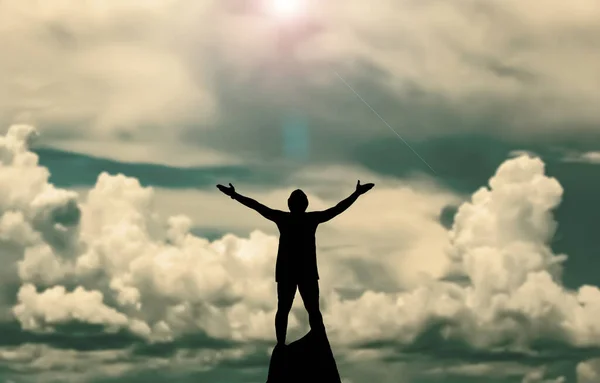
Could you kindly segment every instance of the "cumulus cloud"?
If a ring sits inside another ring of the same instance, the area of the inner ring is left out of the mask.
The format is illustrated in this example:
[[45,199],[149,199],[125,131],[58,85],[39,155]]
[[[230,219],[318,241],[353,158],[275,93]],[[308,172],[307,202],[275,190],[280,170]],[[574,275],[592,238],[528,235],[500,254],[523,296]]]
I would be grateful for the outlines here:
[[[394,291],[415,287],[425,279],[440,277],[448,261],[443,249],[449,244],[447,232],[439,221],[440,211],[446,206],[460,203],[461,197],[427,180],[412,179],[399,180],[344,166],[322,166],[317,169],[308,167],[291,175],[286,185],[273,187],[265,190],[241,183],[235,185],[238,191],[274,208],[287,210],[286,202],[291,190],[301,188],[308,194],[310,210],[321,210],[331,207],[346,197],[355,189],[356,179],[375,183],[377,187],[370,192],[367,198],[362,198],[340,218],[331,221],[320,227],[317,241],[320,253],[319,264],[323,284],[328,289]],[[250,210],[223,198],[216,190],[172,190],[156,188],[154,195],[156,209],[164,216],[184,211],[193,219],[194,226],[197,230],[242,233],[257,229],[270,235],[277,235],[276,226]]]
[[582,362],[578,364],[576,368],[577,380],[578,383],[590,383],[597,382],[600,378],[600,359],[591,359]]
[[[3,180],[1,224],[3,244],[10,251],[4,255],[5,261],[15,269],[4,268],[7,278],[16,271],[22,285],[16,297],[17,303],[12,312],[26,330],[49,331],[53,326],[73,321],[104,325],[109,329],[124,328],[149,339],[170,339],[187,331],[203,331],[214,337],[240,339],[252,338],[265,339],[271,337],[274,289],[270,280],[277,239],[258,232],[252,233],[248,239],[227,236],[212,243],[189,234],[191,223],[187,217],[174,216],[164,222],[153,212],[152,189],[142,187],[137,180],[118,175],[102,174],[93,190],[89,192],[85,201],[79,201],[76,193],[57,189],[48,182],[48,171],[37,164],[37,156],[28,150],[26,142],[35,131],[27,126],[14,126],[0,142],[4,155],[0,176]],[[65,288],[73,285],[80,286],[72,290]]]
[[72,292],[67,292],[63,286],[56,286],[39,293],[33,285],[27,284],[22,286],[18,294],[19,304],[12,310],[25,330],[43,330],[61,324],[77,321],[85,323],[105,325],[109,328],[118,328],[127,324],[128,320],[126,316],[103,304],[103,295],[97,291],[87,291],[79,286]]
[[[198,332],[212,338],[237,342],[272,341],[276,300],[273,279],[277,237],[257,230],[245,237],[228,234],[213,242],[189,233],[194,223],[188,216],[158,214],[154,190],[127,176],[100,174],[95,186],[83,197],[74,192],[55,188],[48,181],[48,171],[37,164],[37,156],[27,148],[36,131],[29,126],[17,125],[1,138],[0,239],[6,263],[3,289],[19,286],[12,302],[3,302],[3,308],[27,331],[34,333],[60,332],[75,323],[91,326],[88,331],[128,332],[146,342],[176,342]],[[488,182],[459,207],[450,231],[442,227],[435,212],[457,197],[445,192],[433,193],[429,205],[408,187],[391,194],[393,181],[383,182],[379,200],[366,198],[357,203],[356,210],[328,230],[388,243],[393,238],[382,231],[394,225],[400,234],[421,236],[403,252],[386,247],[365,247],[370,258],[390,275],[395,287],[387,290],[365,282],[362,295],[346,298],[335,286],[333,273],[348,265],[348,254],[333,256],[325,262],[322,290],[324,315],[332,343],[341,350],[376,341],[409,352],[424,334],[434,333],[441,343],[458,342],[472,350],[483,352],[512,351],[534,356],[533,346],[550,340],[568,347],[599,347],[600,331],[596,318],[600,313],[600,288],[586,285],[572,292],[561,285],[560,278],[565,255],[553,253],[549,245],[557,225],[551,214],[561,201],[563,190],[557,179],[547,176],[541,159],[524,155],[504,161]],[[416,222],[401,221],[380,201],[401,197],[413,201],[409,210]],[[291,333],[306,331],[298,301],[290,319]],[[382,222],[369,230],[357,220],[369,212],[380,214]],[[415,273],[422,271],[428,276],[407,283],[401,269],[406,266]],[[327,199],[316,196],[338,193],[324,188],[314,194],[314,208],[323,208]],[[442,266],[413,265],[418,254]],[[582,363],[578,369],[580,376],[591,375],[593,362]],[[435,245],[427,244],[426,233],[434,233]],[[540,374],[531,372],[529,382]]]
[[[368,292],[355,301],[332,301],[326,316],[338,338],[347,342],[358,341],[366,342],[390,339],[407,346],[411,344],[432,325],[440,326],[439,336],[447,341],[463,341],[475,349],[485,350],[500,349],[526,352],[533,343],[542,340],[553,340],[576,347],[597,346],[600,339],[600,329],[595,318],[600,308],[600,289],[594,286],[583,286],[576,291],[569,291],[560,284],[560,272],[565,256],[553,254],[548,244],[556,227],[551,211],[559,205],[563,190],[558,181],[544,174],[544,164],[540,159],[523,156],[507,160],[490,180],[488,186],[479,190],[458,209],[453,227],[449,234],[451,243],[446,252],[452,261],[447,280],[441,280],[420,286],[412,291],[398,294],[388,294]],[[348,323],[340,318],[352,318]]]

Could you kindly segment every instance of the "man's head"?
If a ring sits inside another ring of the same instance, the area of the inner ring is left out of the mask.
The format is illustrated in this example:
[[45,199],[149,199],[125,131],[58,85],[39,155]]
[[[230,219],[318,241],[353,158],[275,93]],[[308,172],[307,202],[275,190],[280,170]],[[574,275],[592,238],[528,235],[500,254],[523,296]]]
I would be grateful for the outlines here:
[[295,213],[305,212],[308,206],[308,199],[305,193],[302,190],[298,189],[293,191],[288,199],[288,205],[290,212]]

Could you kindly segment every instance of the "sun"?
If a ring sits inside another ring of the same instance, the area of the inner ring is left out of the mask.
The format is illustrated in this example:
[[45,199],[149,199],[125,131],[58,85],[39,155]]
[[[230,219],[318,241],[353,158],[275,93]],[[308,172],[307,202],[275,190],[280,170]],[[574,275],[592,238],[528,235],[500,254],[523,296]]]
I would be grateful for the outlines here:
[[279,19],[291,19],[296,18],[301,16],[305,9],[305,2],[302,0],[269,0],[270,2],[269,6],[271,14],[275,17]]

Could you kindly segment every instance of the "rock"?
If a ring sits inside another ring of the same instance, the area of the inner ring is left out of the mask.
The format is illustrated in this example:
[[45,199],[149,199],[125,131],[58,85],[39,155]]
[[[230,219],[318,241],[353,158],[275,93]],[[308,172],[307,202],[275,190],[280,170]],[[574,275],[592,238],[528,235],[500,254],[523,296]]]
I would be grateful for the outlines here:
[[325,332],[316,332],[312,330],[302,338],[285,346],[276,346],[272,353],[267,383],[293,383],[300,382],[304,383],[308,382],[341,383],[341,381],[330,345]]

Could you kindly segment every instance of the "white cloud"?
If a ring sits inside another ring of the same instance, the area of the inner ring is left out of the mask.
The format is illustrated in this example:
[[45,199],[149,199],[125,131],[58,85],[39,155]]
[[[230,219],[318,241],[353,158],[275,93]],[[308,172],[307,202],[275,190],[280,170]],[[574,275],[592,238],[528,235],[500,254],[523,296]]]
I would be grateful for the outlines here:
[[[153,211],[153,189],[141,187],[137,180],[120,175],[102,174],[84,202],[78,202],[76,193],[56,189],[47,182],[48,172],[37,165],[37,158],[14,138],[23,127],[13,127],[5,143],[10,158],[0,170],[0,177],[5,179],[2,223],[2,237],[21,232],[21,236],[11,237],[10,241],[20,240],[12,262],[18,261],[19,276],[23,283],[13,312],[25,329],[48,331],[55,325],[76,321],[125,328],[152,339],[170,339],[179,334],[202,329],[212,336],[244,340],[248,338],[271,339],[275,301],[272,277],[277,238],[254,231],[247,240],[230,235],[212,243],[189,234],[191,223],[188,218],[175,216],[164,222]],[[75,282],[82,285],[73,291],[68,291],[61,285]],[[35,186],[21,187],[25,181]],[[291,326],[298,325],[292,316]],[[30,160],[22,165],[23,157]],[[115,301],[116,307],[107,306]]]
[[[565,256],[552,254],[548,244],[556,227],[551,212],[560,202],[562,188],[557,180],[544,175],[544,164],[540,159],[523,156],[505,161],[491,179],[489,188],[482,188],[474,194],[471,200],[460,207],[450,234],[451,245],[447,253],[455,264],[449,271],[454,277],[463,276],[470,282],[466,285],[450,282],[435,282],[422,285],[408,293],[390,294],[368,292],[355,301],[331,301],[326,317],[336,338],[345,342],[393,339],[401,344],[410,344],[433,322],[445,322],[441,335],[446,340],[461,339],[477,349],[489,349],[502,345],[514,351],[525,351],[531,342],[540,339],[553,339],[574,346],[595,346],[600,340],[600,329],[595,320],[600,308],[600,289],[594,286],[584,286],[576,291],[570,291],[559,285],[560,265]],[[352,318],[348,322],[341,318]]]
[[520,376],[530,374],[530,368],[515,362],[500,362],[496,363],[484,363],[462,364],[439,367],[434,367],[424,373],[427,375],[439,376],[440,378],[444,378],[450,376],[475,377],[483,378],[486,377],[503,377]]
[[[351,194],[359,177],[364,182],[374,182],[377,186],[340,216],[320,227],[317,242],[320,249],[319,265],[323,281],[328,287],[370,289],[381,289],[384,283],[387,289],[396,290],[414,287],[428,277],[438,278],[444,273],[447,261],[444,250],[448,243],[448,233],[439,222],[439,213],[445,205],[457,203],[461,200],[459,196],[440,188],[429,180],[416,180],[400,181],[352,168],[335,166],[316,169],[310,167],[292,176],[289,186],[264,191],[250,185],[236,184],[236,190],[276,209],[287,210],[286,202],[290,191],[300,187],[307,193],[310,201],[309,210],[321,210],[333,206]],[[211,191],[154,188],[154,206],[161,216],[185,213],[192,218],[195,228],[225,232],[245,233],[257,229],[270,235],[277,235],[277,227],[254,212],[226,198],[215,189]],[[379,281],[373,281],[370,274],[379,272],[383,268],[388,274]]]
[[541,157],[535,153],[531,151],[525,150],[513,150],[509,152],[508,156],[511,157],[519,157],[525,155],[525,156],[534,157]]
[[127,324],[128,320],[126,316],[103,304],[103,295],[98,291],[87,291],[79,286],[72,292],[67,292],[63,286],[57,286],[38,293],[34,285],[26,284],[21,287],[18,296],[19,304],[13,310],[22,327],[27,330],[37,330],[46,331],[59,324],[67,324],[73,321],[94,324],[105,325],[109,328],[117,329]]
[[600,152],[594,151],[589,152],[579,153],[570,153],[566,155],[563,159],[563,161],[568,162],[578,162],[585,163],[596,164],[600,163]]
[[[375,180],[377,187],[331,225],[327,233],[340,245],[342,234],[368,243],[362,256],[332,251],[321,251],[323,312],[332,344],[340,349],[367,341],[395,342],[399,347],[410,345],[433,325],[442,323],[440,338],[449,342],[459,340],[479,351],[507,348],[513,351],[526,351],[532,342],[549,339],[571,347],[599,346],[600,328],[595,320],[600,313],[600,288],[586,285],[573,292],[559,284],[564,255],[553,254],[548,244],[557,226],[551,212],[559,205],[563,191],[559,181],[545,175],[541,159],[522,156],[504,161],[490,181],[459,207],[452,229],[446,232],[437,221],[437,212],[448,203],[455,203],[458,197],[436,188],[434,184],[420,179],[404,185],[385,178]],[[102,174],[84,198],[76,193],[55,188],[48,181],[48,173],[24,144],[35,130],[17,125],[0,142],[2,165],[0,169],[0,247],[8,249],[5,260],[19,272],[11,281],[22,285],[10,308],[25,330],[50,332],[74,321],[105,326],[106,332],[124,328],[150,341],[170,341],[201,331],[212,337],[243,341],[274,340],[273,321],[276,304],[273,276],[277,237],[254,230],[247,238],[228,234],[213,243],[188,232],[197,221],[181,215],[158,214],[155,191],[126,176]],[[348,259],[367,261],[386,271],[393,285],[387,290],[377,285],[377,278],[353,275],[348,267]],[[329,184],[311,191],[312,208],[321,209],[345,193]],[[345,299],[333,288],[361,284],[365,292],[358,299]],[[290,319],[291,333],[300,334],[306,329],[298,301]],[[278,190],[262,201],[277,208],[286,203],[284,191]],[[319,172],[298,175],[298,180],[319,179]],[[238,206],[240,218],[247,213],[251,225],[251,213]],[[412,277],[421,270],[427,277]],[[367,223],[358,217],[374,217]],[[366,175],[359,175],[364,182],[370,181]]]
[[582,362],[578,364],[576,368],[577,378],[577,383],[594,383],[600,380],[600,359],[591,359]]
[[563,376],[553,378],[548,378],[546,375],[546,370],[544,368],[536,369],[526,374],[521,383],[565,383],[567,379]]

